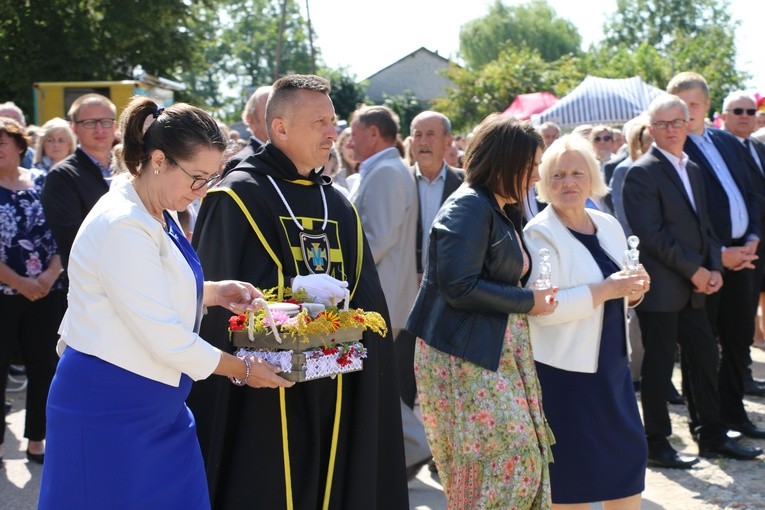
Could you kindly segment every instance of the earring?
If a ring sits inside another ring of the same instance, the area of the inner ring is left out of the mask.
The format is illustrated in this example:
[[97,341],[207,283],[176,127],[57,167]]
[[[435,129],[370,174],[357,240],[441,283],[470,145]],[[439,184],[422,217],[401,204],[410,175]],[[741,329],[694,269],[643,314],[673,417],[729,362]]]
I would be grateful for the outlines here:
[[159,174],[159,170],[158,168],[154,168],[154,175],[158,175]]

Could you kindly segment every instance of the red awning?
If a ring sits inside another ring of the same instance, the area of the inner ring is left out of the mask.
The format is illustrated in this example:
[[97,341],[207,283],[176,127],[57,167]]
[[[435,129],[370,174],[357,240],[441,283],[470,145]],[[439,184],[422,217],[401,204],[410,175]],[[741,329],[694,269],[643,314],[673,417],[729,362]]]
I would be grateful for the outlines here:
[[559,98],[548,92],[535,92],[537,93],[520,94],[501,115],[511,115],[521,120],[528,120],[532,114],[540,113],[556,103]]

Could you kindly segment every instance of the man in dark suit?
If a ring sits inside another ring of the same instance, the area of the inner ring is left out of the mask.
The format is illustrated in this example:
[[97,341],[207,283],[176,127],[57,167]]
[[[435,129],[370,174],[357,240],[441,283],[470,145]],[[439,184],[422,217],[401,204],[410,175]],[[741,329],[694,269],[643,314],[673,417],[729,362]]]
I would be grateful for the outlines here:
[[683,152],[689,115],[686,105],[676,97],[667,95],[654,100],[649,108],[650,130],[655,142],[649,151],[635,162],[628,171],[623,187],[626,216],[633,233],[640,238],[641,261],[651,277],[652,286],[637,310],[645,350],[641,374],[641,398],[644,422],[649,449],[648,465],[673,468],[688,468],[697,462],[696,458],[678,455],[667,440],[672,430],[666,402],[674,361],[676,340],[680,345],[690,370],[686,378],[689,410],[699,438],[700,455],[712,457],[721,455],[739,458],[753,458],[762,452],[739,445],[726,435],[727,430],[720,418],[717,384],[718,349],[704,306],[705,298],[718,292],[722,285],[720,246],[709,224],[705,184],[700,170]]
[[255,90],[248,100],[242,112],[242,121],[248,126],[251,136],[246,147],[229,158],[224,168],[224,175],[259,149],[268,139],[266,120],[266,103],[273,86],[261,86]]
[[107,97],[97,94],[86,94],[76,99],[70,108],[68,114],[71,126],[78,140],[78,146],[74,153],[53,167],[47,175],[41,196],[42,203],[46,218],[59,248],[63,266],[67,268],[69,256],[74,239],[84,218],[102,195],[108,192],[112,175],[111,149],[115,139],[115,131],[116,107]]
[[[753,187],[759,197],[760,217],[761,230],[765,223],[765,144],[750,136],[756,128],[755,116],[757,111],[755,98],[743,91],[736,91],[731,93],[724,99],[722,117],[725,130],[735,136],[739,142]],[[763,289],[763,264],[765,260],[765,243],[759,242],[757,253],[759,258],[755,262],[755,271],[753,289],[753,316],[757,316],[757,309]],[[750,369],[745,380],[745,395],[765,396],[765,386],[755,381],[751,374]]]
[[726,285],[706,302],[707,314],[721,346],[719,377],[720,410],[722,421],[732,429],[753,438],[765,438],[765,430],[757,428],[749,419],[743,406],[744,384],[751,361],[750,348],[753,340],[755,310],[753,300],[756,254],[760,239],[760,220],[759,199],[752,185],[750,175],[743,158],[740,142],[731,133],[706,127],[704,120],[710,104],[708,87],[703,77],[693,72],[683,72],[671,79],[666,91],[681,98],[688,106],[690,114],[689,133],[684,148],[690,159],[701,168],[710,207],[709,218],[715,234],[722,246],[722,260]]

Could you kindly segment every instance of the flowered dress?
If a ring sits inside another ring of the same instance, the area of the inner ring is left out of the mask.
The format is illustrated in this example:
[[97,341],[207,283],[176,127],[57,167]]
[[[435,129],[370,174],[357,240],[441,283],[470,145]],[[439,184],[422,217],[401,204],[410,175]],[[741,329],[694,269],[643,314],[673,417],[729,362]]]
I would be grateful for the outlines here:
[[[541,391],[532,354],[526,314],[511,313],[508,318],[503,351],[497,372],[491,371],[428,346],[422,339],[418,339],[415,354],[415,371],[426,434],[443,484],[449,510],[509,509],[547,509],[551,507],[548,463],[552,460],[550,450],[554,440],[542,410]],[[528,271],[528,260],[524,253],[524,272]]]
[[[57,331],[63,312],[64,299],[61,281],[57,279],[45,297],[32,301],[7,284],[0,283],[0,382],[0,397],[4,397],[6,379],[13,349],[18,346],[28,376],[24,436],[32,441],[45,439],[46,414],[45,409],[49,386],[55,370],[58,357],[55,350]],[[33,187],[17,190],[0,186],[0,260],[22,277],[36,278],[47,269],[53,256],[57,254],[57,247],[44,215],[39,198],[45,175],[34,168],[31,172]],[[0,410],[0,445],[5,437],[5,407]]]
[[[37,277],[48,267],[50,260],[57,252],[57,247],[50,229],[47,225],[40,200],[40,195],[45,175],[36,168],[31,171],[34,185],[29,189],[11,190],[0,186],[0,260],[20,275],[33,278]],[[18,291],[0,282],[0,293],[7,295],[17,295]],[[63,287],[59,279],[50,290],[58,290]]]

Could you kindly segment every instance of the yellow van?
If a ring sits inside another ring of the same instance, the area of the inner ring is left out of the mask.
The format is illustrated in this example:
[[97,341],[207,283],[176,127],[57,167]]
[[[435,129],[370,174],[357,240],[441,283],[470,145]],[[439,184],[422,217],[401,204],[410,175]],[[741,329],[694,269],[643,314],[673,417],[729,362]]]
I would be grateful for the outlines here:
[[34,124],[41,125],[48,120],[55,117],[67,118],[67,113],[74,100],[80,96],[89,93],[96,93],[106,96],[117,106],[117,119],[133,95],[142,95],[150,97],[163,107],[172,105],[174,101],[174,91],[186,89],[183,84],[162,78],[157,78],[144,74],[140,80],[107,81],[62,82],[40,82],[34,84]]

